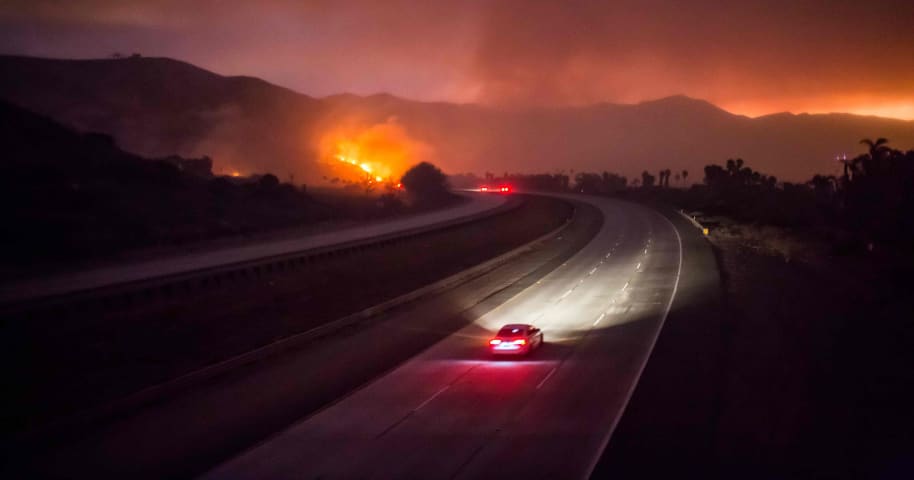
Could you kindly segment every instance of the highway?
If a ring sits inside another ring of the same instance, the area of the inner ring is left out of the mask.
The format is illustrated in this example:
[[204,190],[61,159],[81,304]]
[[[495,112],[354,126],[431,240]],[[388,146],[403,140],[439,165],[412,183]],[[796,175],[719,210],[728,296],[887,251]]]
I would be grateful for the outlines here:
[[[623,412],[679,291],[684,256],[682,235],[666,217],[645,207],[604,198],[572,197],[598,207],[605,219],[597,235],[560,267],[392,371],[205,474],[206,479],[285,478],[586,478],[592,471]],[[527,359],[491,359],[486,351],[487,342],[502,323],[533,323],[543,329],[547,344]]]
[[26,280],[0,286],[0,303],[49,297],[197,271],[350,242],[357,241],[470,217],[495,208],[505,203],[506,197],[498,195],[465,195],[470,200],[450,208],[384,221],[300,237],[177,255],[169,257],[66,273]]

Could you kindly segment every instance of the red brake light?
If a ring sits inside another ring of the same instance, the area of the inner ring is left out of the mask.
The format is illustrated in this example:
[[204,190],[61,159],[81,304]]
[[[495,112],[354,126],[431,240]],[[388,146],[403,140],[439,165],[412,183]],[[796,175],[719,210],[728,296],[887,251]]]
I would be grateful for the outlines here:
[[502,340],[498,339],[493,339],[489,341],[490,346],[491,345],[497,345],[502,343]]
[[515,344],[521,345],[525,345],[526,344],[526,340],[522,339],[518,339],[513,342]]

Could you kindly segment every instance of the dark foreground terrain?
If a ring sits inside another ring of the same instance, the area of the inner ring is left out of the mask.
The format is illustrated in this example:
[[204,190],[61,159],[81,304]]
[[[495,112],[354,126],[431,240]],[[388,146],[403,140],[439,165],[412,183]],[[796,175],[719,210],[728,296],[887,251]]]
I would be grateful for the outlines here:
[[774,248],[739,227],[719,230],[711,236],[723,274],[724,302],[688,322],[671,315],[626,412],[597,470],[595,478],[641,478],[680,475],[721,478],[910,478],[914,471],[914,418],[911,414],[914,355],[914,330],[911,325],[914,309],[909,301],[914,268],[898,258],[877,253],[847,256],[826,253],[784,256],[784,248]]

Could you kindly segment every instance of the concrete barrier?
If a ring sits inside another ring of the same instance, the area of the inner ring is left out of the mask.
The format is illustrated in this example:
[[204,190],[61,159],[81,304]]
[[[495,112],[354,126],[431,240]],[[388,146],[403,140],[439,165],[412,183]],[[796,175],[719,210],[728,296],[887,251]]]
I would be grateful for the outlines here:
[[576,209],[562,225],[547,233],[508,252],[433,283],[363,310],[219,362],[157,385],[152,386],[98,407],[87,410],[41,428],[24,433],[19,440],[25,442],[36,442],[52,434],[107,418],[165,398],[243,366],[275,356],[346,328],[360,324],[398,307],[420,299],[455,287],[487,273],[512,260],[516,257],[557,236],[573,221]]
[[217,285],[223,280],[237,275],[242,278],[258,278],[274,272],[286,270],[286,266],[296,263],[309,264],[325,259],[359,252],[371,248],[378,248],[434,231],[449,229],[512,211],[522,205],[523,201],[520,197],[514,197],[498,207],[468,216],[375,237],[270,257],[178,274],[71,293],[52,297],[41,297],[19,302],[13,301],[0,306],[0,317],[5,321],[25,320],[25,318],[58,316],[56,308],[74,309],[86,304],[122,304],[124,296],[140,291],[149,292],[142,295],[144,302],[159,298],[173,298],[178,290],[187,293]]

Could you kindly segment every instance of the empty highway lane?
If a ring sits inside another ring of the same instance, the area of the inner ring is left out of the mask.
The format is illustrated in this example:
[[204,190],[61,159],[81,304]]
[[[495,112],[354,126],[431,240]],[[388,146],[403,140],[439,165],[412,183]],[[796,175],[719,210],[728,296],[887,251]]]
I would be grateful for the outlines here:
[[[592,241],[560,267],[514,297],[387,374],[209,472],[207,479],[279,478],[477,478],[503,476],[511,478],[583,478],[588,476],[625,408],[680,287],[684,252],[681,234],[667,218],[646,207],[604,198],[574,197],[596,205],[604,215],[604,225]],[[487,354],[487,341],[502,324],[531,322],[544,330],[546,345],[527,358],[493,359]]]

